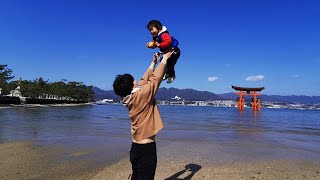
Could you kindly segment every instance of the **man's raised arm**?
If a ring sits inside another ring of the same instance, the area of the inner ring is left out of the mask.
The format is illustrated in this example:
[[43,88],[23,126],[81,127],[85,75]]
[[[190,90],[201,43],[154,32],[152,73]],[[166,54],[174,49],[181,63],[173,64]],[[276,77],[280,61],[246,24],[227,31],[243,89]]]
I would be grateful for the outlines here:
[[138,84],[138,85],[142,86],[141,85],[147,84],[148,80],[152,74],[154,70],[155,66],[157,62],[158,56],[157,54],[154,54],[153,59],[149,67],[146,71],[143,76],[140,80]]
[[149,84],[152,89],[151,88],[152,94],[154,97],[161,83],[166,70],[166,67],[168,58],[170,58],[173,52],[173,51],[170,52],[166,52],[168,53],[163,54],[163,58],[162,58],[161,62],[153,72],[147,83]]

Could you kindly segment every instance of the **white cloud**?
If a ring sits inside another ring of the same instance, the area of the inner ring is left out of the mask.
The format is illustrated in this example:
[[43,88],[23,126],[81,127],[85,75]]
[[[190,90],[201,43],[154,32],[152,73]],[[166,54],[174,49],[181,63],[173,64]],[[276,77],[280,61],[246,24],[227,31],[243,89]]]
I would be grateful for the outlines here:
[[213,82],[219,79],[220,78],[216,77],[212,76],[213,77],[208,77],[208,81],[210,82]]
[[247,81],[260,81],[264,79],[264,76],[262,75],[258,75],[254,76],[250,76],[245,79]]

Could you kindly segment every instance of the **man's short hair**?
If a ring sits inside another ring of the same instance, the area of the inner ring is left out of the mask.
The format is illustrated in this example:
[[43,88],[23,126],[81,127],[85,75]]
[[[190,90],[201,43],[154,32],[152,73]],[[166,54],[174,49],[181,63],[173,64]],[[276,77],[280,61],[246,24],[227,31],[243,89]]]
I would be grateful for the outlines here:
[[133,88],[133,84],[134,80],[133,76],[129,74],[124,74],[122,75],[117,75],[115,79],[113,84],[113,88],[115,93],[116,94],[122,97],[124,97],[130,94]]

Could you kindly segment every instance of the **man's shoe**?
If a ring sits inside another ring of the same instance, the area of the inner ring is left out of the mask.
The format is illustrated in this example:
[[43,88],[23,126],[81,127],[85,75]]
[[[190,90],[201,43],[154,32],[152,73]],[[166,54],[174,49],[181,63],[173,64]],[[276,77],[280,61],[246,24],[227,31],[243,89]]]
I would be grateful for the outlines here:
[[175,80],[176,76],[172,76],[174,77],[170,77],[167,79],[167,83],[171,83]]

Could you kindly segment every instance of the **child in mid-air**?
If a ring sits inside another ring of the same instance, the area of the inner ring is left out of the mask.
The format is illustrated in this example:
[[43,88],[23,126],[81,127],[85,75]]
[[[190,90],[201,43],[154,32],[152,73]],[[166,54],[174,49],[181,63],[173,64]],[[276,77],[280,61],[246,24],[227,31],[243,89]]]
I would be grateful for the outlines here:
[[172,83],[176,77],[174,68],[177,61],[180,56],[180,50],[178,47],[178,41],[170,35],[166,27],[161,24],[162,23],[157,20],[152,20],[148,23],[147,27],[151,34],[153,38],[153,41],[147,43],[147,47],[153,49],[157,47],[160,49],[160,53],[166,53],[173,50],[174,52],[168,60],[167,62],[167,66],[166,73],[163,79],[163,80],[167,80],[167,83]]

